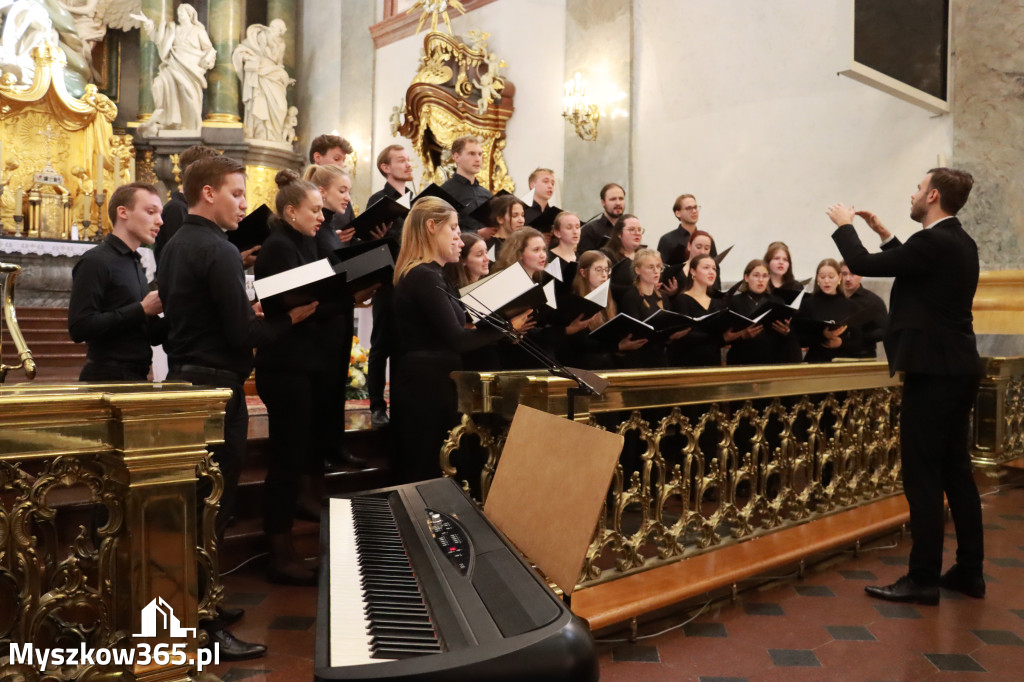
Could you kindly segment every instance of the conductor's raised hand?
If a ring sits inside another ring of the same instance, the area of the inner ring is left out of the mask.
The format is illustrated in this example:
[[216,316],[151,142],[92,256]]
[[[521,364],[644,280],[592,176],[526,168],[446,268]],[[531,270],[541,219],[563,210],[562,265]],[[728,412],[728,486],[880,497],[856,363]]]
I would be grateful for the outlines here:
[[303,321],[314,313],[318,305],[318,301],[312,301],[314,302],[293,308],[287,311],[293,325]]
[[852,224],[855,214],[853,207],[847,207],[841,203],[837,203],[827,208],[826,213],[835,225],[839,226]]
[[510,321],[511,324],[516,331],[523,333],[528,331],[536,326],[536,320],[532,318],[533,310],[529,310],[514,317]]
[[869,211],[864,210],[860,211],[856,211],[855,214],[865,220],[869,227],[873,231],[884,241],[888,240],[892,235],[880,220],[877,215]]

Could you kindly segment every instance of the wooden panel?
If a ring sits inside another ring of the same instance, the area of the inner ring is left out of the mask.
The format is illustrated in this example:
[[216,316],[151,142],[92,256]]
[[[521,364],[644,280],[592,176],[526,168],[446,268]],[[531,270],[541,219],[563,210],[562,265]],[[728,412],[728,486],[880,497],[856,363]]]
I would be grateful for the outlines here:
[[679,603],[710,591],[727,587],[740,580],[775,570],[817,553],[834,550],[897,527],[909,521],[909,509],[903,495],[887,498],[850,511],[843,512],[664,566],[577,591],[572,598],[572,611],[587,621],[594,631]]

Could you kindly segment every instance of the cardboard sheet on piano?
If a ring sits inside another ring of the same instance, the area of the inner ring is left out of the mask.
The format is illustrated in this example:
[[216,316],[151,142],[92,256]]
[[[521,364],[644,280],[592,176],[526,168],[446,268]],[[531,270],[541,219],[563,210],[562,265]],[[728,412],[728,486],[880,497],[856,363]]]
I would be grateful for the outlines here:
[[550,579],[570,595],[577,582],[624,440],[622,436],[520,405],[515,414],[484,508],[486,517]]

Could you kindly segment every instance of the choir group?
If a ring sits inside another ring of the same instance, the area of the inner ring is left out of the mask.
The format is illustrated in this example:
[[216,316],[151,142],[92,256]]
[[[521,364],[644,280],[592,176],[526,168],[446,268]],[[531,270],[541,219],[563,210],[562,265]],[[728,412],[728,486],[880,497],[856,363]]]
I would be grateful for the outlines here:
[[[363,462],[342,448],[344,394],[355,304],[372,300],[373,322],[367,383],[375,426],[389,422],[384,397],[386,363],[390,357],[390,439],[403,480],[437,477],[439,448],[458,416],[453,370],[537,369],[546,365],[537,355],[583,369],[690,367],[798,362],[805,347],[807,362],[874,356],[885,325],[885,305],[840,263],[828,258],[819,264],[811,294],[793,276],[789,248],[779,241],[768,245],[764,258],[746,264],[742,281],[723,291],[718,265],[722,257],[711,234],[697,226],[700,208],[692,194],[680,195],[673,207],[680,224],[649,249],[641,219],[627,212],[624,188],[611,182],[600,190],[601,214],[583,224],[578,214],[553,207],[555,173],[541,167],[529,176],[530,205],[506,192],[494,197],[477,179],[482,157],[479,141],[466,136],[453,143],[454,176],[414,198],[409,152],[398,144],[384,148],[376,161],[386,185],[367,202],[367,215],[379,201],[404,204],[404,218],[361,226],[352,209],[351,179],[341,167],[352,146],[336,135],[323,135],[313,140],[306,172],[281,171],[276,201],[261,245],[229,240],[246,214],[244,166],[200,145],[182,153],[183,185],[162,208],[154,187],[137,182],[117,189],[108,205],[115,231],[76,266],[68,317],[73,337],[90,345],[82,380],[146,380],[151,359],[149,344],[164,343],[171,379],[233,389],[225,417],[225,442],[212,450],[225,476],[218,533],[229,519],[244,451],[248,419],[242,387],[254,368],[257,390],[268,411],[271,457],[264,522],[271,549],[270,579],[291,584],[315,585],[315,568],[295,555],[289,535],[294,517],[318,518],[325,459],[357,466]],[[389,276],[330,299],[291,305],[284,296],[251,303],[246,293],[244,268],[252,267],[257,281],[325,259],[333,266],[384,243],[394,258]],[[513,267],[547,291],[544,302],[506,311],[501,325],[469,318],[459,292]],[[159,292],[148,292],[136,250],[156,242]]]

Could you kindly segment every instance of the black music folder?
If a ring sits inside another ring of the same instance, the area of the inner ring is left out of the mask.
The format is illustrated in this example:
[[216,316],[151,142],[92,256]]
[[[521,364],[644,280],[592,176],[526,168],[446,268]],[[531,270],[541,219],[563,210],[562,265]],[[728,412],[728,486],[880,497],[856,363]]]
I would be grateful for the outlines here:
[[797,316],[803,292],[800,292],[792,304],[786,304],[775,301],[767,301],[752,312],[748,317],[731,310],[729,311],[732,322],[729,328],[733,331],[740,331],[755,325],[762,325],[768,328],[774,321],[790,320]]
[[263,204],[240,221],[236,230],[226,232],[228,239],[241,252],[262,244],[270,234],[271,230],[269,223],[273,213],[268,205]]
[[731,245],[723,251],[717,254],[714,259],[716,264],[720,264],[726,257],[731,251],[734,247],[734,245]]
[[338,266],[332,267],[327,258],[316,261],[254,281],[254,288],[266,314],[273,315],[285,312],[295,307],[307,304],[313,301],[330,301],[339,300],[347,294],[344,272],[339,271]]
[[676,264],[665,266],[662,272],[660,280],[663,283],[667,285],[671,279],[675,278],[678,286],[682,287],[685,281],[685,277],[682,273],[685,263],[676,263]]
[[531,308],[536,309],[547,304],[547,297],[542,286],[532,280],[519,263],[515,263],[509,267],[459,290],[460,299],[471,309],[469,313],[474,321],[480,318],[474,311],[483,316],[493,312],[507,319],[514,317]]
[[591,338],[601,343],[617,346],[619,342],[631,335],[635,340],[652,338],[657,331],[650,325],[623,313],[619,313],[613,318],[590,333]]
[[802,340],[814,341],[822,336],[825,330],[833,330],[856,323],[862,318],[867,316],[869,311],[868,307],[858,307],[856,311],[838,320],[825,320],[800,316],[794,317],[791,323],[794,330]]
[[495,199],[512,194],[506,190],[500,190],[498,192],[470,212],[468,216],[476,220],[482,225],[486,227],[497,227],[497,222],[496,217],[492,215]]
[[401,224],[409,213],[410,209],[397,201],[388,197],[383,197],[369,207],[347,225],[347,228],[354,228],[356,237],[363,241],[373,241],[374,237],[372,233],[376,228],[382,225],[388,226],[388,235],[398,234],[400,230],[395,230],[395,223]]
[[552,231],[554,221],[558,214],[562,212],[562,209],[556,206],[550,205],[530,222],[526,224],[543,233],[548,233]]
[[411,205],[415,205],[416,202],[422,198],[432,196],[446,201],[457,213],[463,209],[463,204],[457,200],[435,183],[431,183],[412,199]]
[[578,295],[569,288],[560,288],[556,289],[558,303],[557,307],[559,319],[567,325],[581,316],[586,320],[603,311],[607,307],[611,282],[607,280],[585,296]]
[[335,250],[335,254],[341,262],[335,268],[346,276],[346,290],[352,293],[365,289],[377,283],[384,283],[390,281],[393,274],[397,247],[393,240],[385,239],[373,241],[356,243],[344,248]]
[[644,322],[652,327],[660,334],[669,334],[689,328],[693,327],[697,324],[694,318],[671,310],[660,309],[644,319]]

